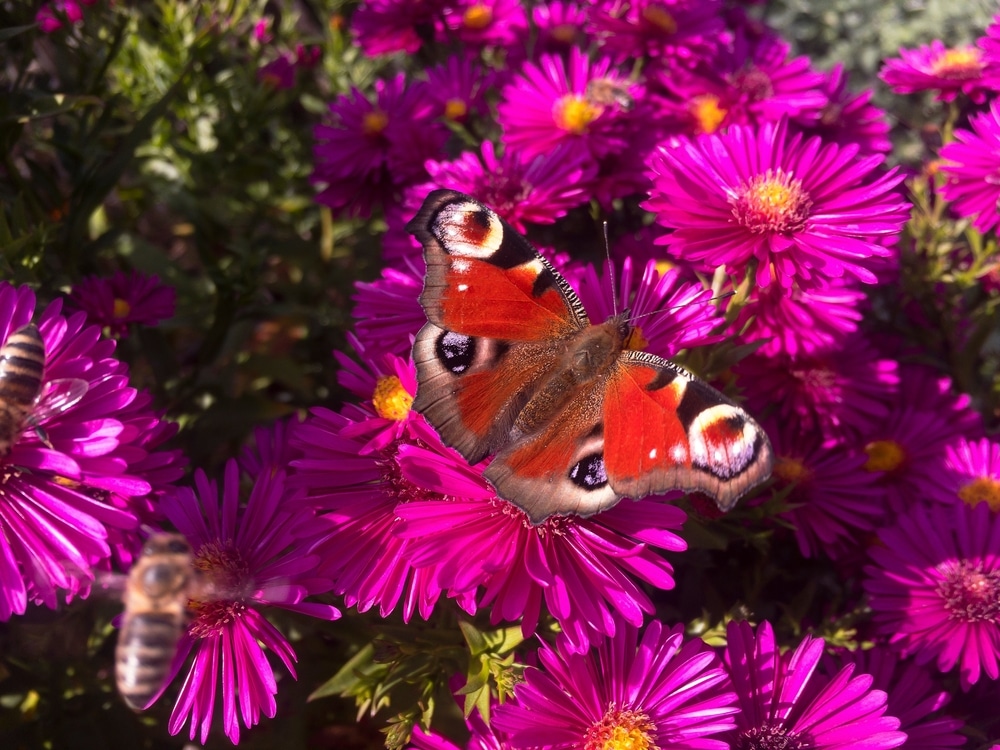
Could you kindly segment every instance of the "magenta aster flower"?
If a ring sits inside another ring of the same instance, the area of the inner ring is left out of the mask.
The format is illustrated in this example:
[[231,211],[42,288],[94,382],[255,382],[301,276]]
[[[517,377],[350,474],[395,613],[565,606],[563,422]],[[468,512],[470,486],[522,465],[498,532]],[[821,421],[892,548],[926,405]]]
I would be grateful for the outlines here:
[[535,748],[542,746],[555,750],[614,748],[686,748],[704,750],[726,750],[729,746],[715,735],[733,729],[734,697],[725,671],[714,651],[698,639],[683,642],[683,625],[669,630],[653,619],[640,637],[636,627],[620,622],[615,636],[604,639],[585,654],[569,653],[543,645],[538,654],[540,668],[527,668],[524,682],[516,686],[514,698],[495,710],[493,722],[512,748]]
[[412,339],[426,321],[426,315],[418,300],[423,284],[423,269],[417,265],[415,250],[411,257],[404,257],[398,264],[398,269],[388,265],[383,269],[381,277],[372,282],[355,282],[353,318],[356,322],[356,330],[360,341],[367,346],[377,346],[386,351],[400,355],[407,355],[412,347]]
[[74,286],[69,295],[70,302],[86,313],[89,322],[107,328],[113,336],[125,336],[130,324],[153,326],[174,315],[177,294],[173,287],[161,283],[157,275],[147,275],[137,271],[118,271],[110,277],[88,276],[81,279]]
[[642,57],[653,58],[658,64],[673,68],[692,68],[710,59],[717,48],[723,31],[722,3],[714,0],[601,0],[590,12],[591,24],[588,30],[599,42],[604,50],[614,55],[617,62],[626,62]]
[[470,736],[464,745],[459,745],[433,732],[425,732],[418,727],[414,727],[411,750],[509,750],[509,746],[505,743],[501,742],[493,728],[486,723],[478,712],[473,712],[466,720],[466,727]]
[[977,440],[960,437],[954,444],[946,447],[947,466],[954,473],[956,493],[960,500],[972,507],[985,502],[993,512],[1000,511],[1000,444],[983,437]]
[[570,210],[587,202],[590,196],[588,189],[596,173],[596,166],[586,155],[566,144],[556,147],[549,153],[528,159],[517,149],[507,148],[502,157],[497,157],[492,142],[484,141],[479,154],[467,150],[453,161],[441,162],[428,161],[426,166],[431,182],[418,185],[408,190],[401,210],[408,217],[413,217],[431,189],[448,188],[469,194],[489,205],[516,229],[525,233],[527,223],[551,224]]
[[587,36],[585,28],[587,21],[587,7],[574,2],[555,1],[537,5],[532,8],[532,20],[537,34],[534,51],[536,55],[549,54],[568,54],[571,48],[577,47],[583,49],[587,47]]
[[94,2],[77,2],[77,0],[54,0],[43,4],[36,14],[35,21],[43,33],[50,34],[62,27],[64,20],[74,24],[82,23],[83,15],[81,4],[90,5]]
[[239,502],[239,471],[235,460],[228,461],[221,490],[199,470],[195,475],[195,489],[183,488],[162,502],[166,516],[188,540],[194,552],[194,564],[210,581],[211,597],[189,603],[193,619],[180,643],[175,670],[180,668],[184,654],[195,652],[168,725],[171,734],[177,734],[190,719],[190,738],[206,742],[211,727],[218,687],[221,691],[224,732],[235,745],[239,740],[241,723],[248,728],[257,724],[262,716],[275,716],[277,685],[264,648],[274,653],[294,677],[295,653],[287,639],[260,613],[259,608],[274,606],[328,620],[340,618],[339,611],[328,605],[303,601],[310,595],[328,592],[332,583],[316,573],[320,559],[312,550],[317,540],[315,520],[307,513],[283,510],[293,495],[287,490],[283,471],[258,475],[245,506]]
[[748,622],[733,622],[727,626],[726,658],[741,710],[736,717],[737,730],[727,737],[731,746],[743,750],[766,750],[777,747],[793,747],[811,750],[848,750],[855,747],[876,750],[898,747],[906,741],[906,734],[897,730],[900,720],[886,713],[886,693],[872,689],[873,678],[867,674],[854,674],[854,665],[847,665],[827,682],[815,673],[824,649],[824,640],[806,636],[795,650],[781,655],[769,622],[758,625],[756,635]]
[[900,369],[900,388],[892,402],[889,415],[862,436],[864,448],[869,457],[865,468],[880,475],[879,483],[887,494],[889,506],[894,512],[899,512],[919,501],[931,500],[951,505],[955,501],[954,473],[946,466],[946,450],[961,439],[979,437],[982,432],[980,416],[970,408],[968,395],[953,395],[951,381],[926,367],[910,365]]
[[419,32],[423,29],[430,29],[446,7],[452,4],[450,0],[423,0],[416,2],[409,0],[365,0],[351,17],[351,29],[359,45],[369,57],[398,52],[403,52],[413,55],[424,44]]
[[[40,396],[23,428],[11,435],[0,456],[4,480],[0,487],[0,621],[24,612],[29,601],[55,608],[60,590],[67,599],[88,588],[95,566],[106,567],[112,554],[126,537],[133,537],[138,522],[133,504],[153,489],[142,472],[150,471],[150,479],[163,480],[150,453],[164,433],[159,418],[149,408],[149,399],[128,386],[128,366],[112,358],[115,342],[102,338],[98,327],[87,325],[82,312],[64,318],[59,299],[35,318],[45,354]],[[0,342],[7,343],[12,333],[29,324],[36,308],[32,291],[0,282]],[[178,460],[176,454],[166,456],[166,465]]]
[[752,354],[735,365],[734,370],[747,390],[747,399],[753,410],[759,413],[771,408],[781,420],[797,424],[803,431],[818,430],[828,436],[867,434],[884,423],[899,382],[897,362],[879,358],[876,350],[859,334],[831,348],[797,356]]
[[294,87],[296,69],[295,60],[290,52],[282,52],[276,58],[260,67],[257,72],[257,77],[260,82],[276,90],[286,90]]
[[508,148],[518,151],[521,158],[527,160],[549,153],[560,145],[570,145],[577,151],[594,157],[624,152],[640,134],[640,128],[648,126],[623,107],[601,103],[587,97],[587,88],[591,81],[603,81],[615,86],[629,87],[626,77],[612,69],[610,60],[603,58],[591,62],[581,50],[572,48],[567,62],[555,55],[542,55],[538,63],[526,63],[517,77],[502,90],[502,100],[498,106],[498,120],[504,131],[503,139]]
[[907,740],[901,747],[907,750],[938,750],[964,745],[967,739],[958,732],[965,725],[961,720],[942,715],[941,711],[951,700],[947,691],[939,690],[926,669],[909,661],[904,662],[889,649],[877,646],[869,650],[841,651],[836,657],[827,655],[820,666],[832,677],[844,664],[854,664],[858,671],[872,675],[874,688],[887,694],[887,713],[900,719],[899,731],[907,733]]
[[818,135],[826,142],[831,142],[842,146],[853,143],[859,144],[861,154],[888,153],[893,147],[888,137],[890,126],[885,112],[871,103],[873,89],[866,89],[853,94],[848,87],[848,76],[840,63],[834,65],[821,86],[827,102],[820,111],[818,117],[795,118],[795,126],[808,135]]
[[439,116],[448,121],[464,123],[474,116],[487,114],[488,106],[485,97],[486,93],[493,85],[494,74],[484,71],[483,67],[471,58],[452,54],[445,62],[426,71],[429,86],[427,92],[438,105]]
[[756,264],[756,281],[763,288],[775,282],[782,288],[817,288],[831,278],[850,276],[874,284],[881,259],[892,255],[886,244],[892,243],[908,217],[909,205],[894,190],[904,176],[896,170],[878,174],[882,155],[859,157],[857,146],[841,147],[798,135],[788,137],[786,120],[777,124],[765,123],[759,130],[735,125],[722,135],[707,135],[695,140],[681,138],[674,146],[662,146],[650,157],[654,186],[644,206],[655,213],[661,226],[676,230],[661,239],[676,256],[699,263],[709,273],[722,263],[730,274],[743,278],[750,263]]
[[388,202],[398,188],[426,178],[425,160],[439,156],[448,132],[438,121],[434,103],[428,96],[426,82],[407,83],[401,73],[391,80],[378,80],[375,84],[375,101],[371,101],[356,88],[330,105],[331,124],[315,126],[314,158],[316,162],[311,180],[320,187],[316,200],[332,208],[356,215],[368,215],[375,204]]
[[933,661],[943,673],[958,667],[962,688],[966,691],[984,675],[995,681],[1000,675],[1000,521],[984,502],[973,509],[961,502],[943,506],[924,503],[899,516],[897,524],[880,532],[881,545],[870,548],[871,565],[867,566],[865,584],[877,628],[903,656],[913,656],[919,665]]
[[454,38],[474,48],[486,46],[505,46],[522,45],[527,32],[527,18],[524,4],[516,0],[457,0],[448,4],[444,9],[443,15],[445,30],[439,31],[439,36],[442,40]]
[[883,492],[876,482],[877,478],[863,469],[868,456],[860,450],[837,440],[823,438],[814,431],[803,430],[797,422],[773,420],[766,428],[775,451],[774,482],[778,491],[791,487],[785,499],[791,509],[781,514],[792,524],[800,551],[804,557],[814,557],[822,553],[835,560],[859,546],[862,536],[874,530],[886,511]]
[[985,96],[983,52],[976,47],[971,45],[948,49],[939,39],[913,50],[899,49],[900,58],[887,59],[879,76],[895,93],[906,94],[936,91],[936,98],[941,101],[951,101],[961,92],[976,102],[982,102]]
[[952,208],[959,216],[972,218],[974,227],[984,233],[996,227],[1000,221],[998,206],[1000,199],[1000,188],[996,176],[1000,170],[1000,101],[994,99],[990,105],[990,111],[971,116],[969,121],[972,131],[961,129],[955,130],[955,140],[942,148],[940,169],[948,179],[941,187],[942,195],[952,203]]
[[985,31],[985,35],[977,40],[976,44],[982,51],[982,59],[984,66],[983,76],[984,80],[984,85],[993,91],[1000,91],[1000,15],[995,15]]

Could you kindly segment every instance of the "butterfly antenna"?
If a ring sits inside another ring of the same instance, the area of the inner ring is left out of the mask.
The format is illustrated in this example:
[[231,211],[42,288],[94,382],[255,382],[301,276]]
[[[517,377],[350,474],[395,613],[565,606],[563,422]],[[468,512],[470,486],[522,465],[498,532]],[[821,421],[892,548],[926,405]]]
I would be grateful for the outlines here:
[[617,299],[614,270],[614,266],[610,257],[609,233],[607,219],[603,223],[603,231],[605,247],[605,251],[613,310],[613,316],[617,317],[618,313],[617,304]]
[[[632,320],[638,320],[642,318],[660,314],[667,313],[690,306],[694,302],[688,302],[683,304],[674,306],[667,308],[649,311],[633,317]],[[729,291],[712,297],[705,302],[709,303],[715,302],[735,295],[735,291]]]

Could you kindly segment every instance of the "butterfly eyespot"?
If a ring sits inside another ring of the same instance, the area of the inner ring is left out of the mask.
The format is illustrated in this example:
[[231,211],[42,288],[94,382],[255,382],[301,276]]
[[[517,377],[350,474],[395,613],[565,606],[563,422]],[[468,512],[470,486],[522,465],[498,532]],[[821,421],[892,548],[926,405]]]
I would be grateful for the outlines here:
[[569,477],[572,482],[584,489],[589,490],[599,489],[607,485],[608,481],[603,455],[599,454],[592,454],[584,458],[572,466],[569,472]]
[[437,358],[452,374],[460,374],[468,370],[475,358],[476,352],[476,342],[474,338],[445,330],[438,339],[436,349]]

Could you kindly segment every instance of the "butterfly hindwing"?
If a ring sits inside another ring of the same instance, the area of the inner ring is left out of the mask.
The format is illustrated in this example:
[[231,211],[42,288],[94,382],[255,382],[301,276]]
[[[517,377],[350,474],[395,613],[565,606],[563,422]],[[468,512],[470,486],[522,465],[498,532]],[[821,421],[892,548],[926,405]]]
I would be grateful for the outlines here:
[[722,510],[729,510],[742,495],[769,476],[773,461],[772,449],[765,433],[746,412],[709,385],[668,361],[646,353],[629,351],[624,353],[615,371],[608,380],[604,402],[605,446],[604,461],[610,484],[618,494],[636,498],[673,489],[696,490],[710,494]]

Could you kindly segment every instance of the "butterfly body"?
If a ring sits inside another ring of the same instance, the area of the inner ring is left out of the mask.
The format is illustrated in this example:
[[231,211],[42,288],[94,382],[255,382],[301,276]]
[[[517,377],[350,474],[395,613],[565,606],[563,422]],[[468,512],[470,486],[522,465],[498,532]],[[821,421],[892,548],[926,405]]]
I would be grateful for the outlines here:
[[521,507],[536,524],[557,513],[587,516],[611,507],[624,495],[635,498],[672,489],[700,490],[712,495],[725,510],[770,473],[772,458],[766,435],[744,411],[699,379],[665,359],[629,348],[632,327],[627,312],[592,325],[570,284],[515,231],[489,208],[462,194],[443,190],[432,192],[408,228],[424,244],[427,273],[421,301],[429,319],[413,343],[419,388],[413,405],[471,464],[495,455],[484,474],[501,496]]

